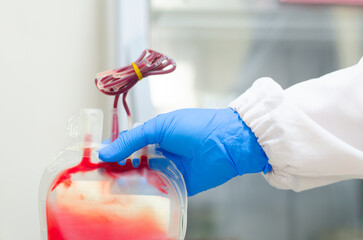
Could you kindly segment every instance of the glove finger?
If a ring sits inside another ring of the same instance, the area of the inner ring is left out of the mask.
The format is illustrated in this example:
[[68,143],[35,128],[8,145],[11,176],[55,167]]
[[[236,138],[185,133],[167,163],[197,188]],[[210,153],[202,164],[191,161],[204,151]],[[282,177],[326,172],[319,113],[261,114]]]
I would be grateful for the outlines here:
[[[102,145],[107,145],[111,143],[110,138],[107,139],[103,141],[102,140]],[[127,132],[126,131],[123,131],[119,133],[122,134],[123,132]]]
[[141,125],[128,131],[121,132],[119,137],[113,142],[103,148],[99,150],[99,158],[104,161],[109,162],[114,162],[119,161],[128,157],[134,152],[144,147],[149,144],[159,143],[161,136],[161,128],[157,126],[163,126],[159,123],[163,118],[156,117]]
[[135,151],[147,145],[145,137],[142,130],[143,126],[142,125],[128,131],[121,132],[119,137],[113,142],[103,148],[99,150],[99,158],[104,161],[109,162],[114,162],[119,161],[128,157]]
[[122,166],[124,166],[126,164],[126,160],[124,159],[119,161],[118,160],[118,164]]
[[[111,139],[107,138],[106,140],[102,141],[102,145],[107,145],[111,143]],[[120,132],[120,135],[124,133],[125,132],[127,132],[127,130]]]

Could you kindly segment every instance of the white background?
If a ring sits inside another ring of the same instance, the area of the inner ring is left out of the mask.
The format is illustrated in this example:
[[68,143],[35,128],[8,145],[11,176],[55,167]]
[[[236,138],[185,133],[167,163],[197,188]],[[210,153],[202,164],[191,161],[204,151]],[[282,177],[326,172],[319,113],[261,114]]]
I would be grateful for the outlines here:
[[[40,239],[40,232],[38,214],[38,187],[43,171],[48,163],[58,152],[64,148],[68,140],[66,133],[67,119],[84,107],[97,107],[102,108],[111,99],[98,92],[94,84],[94,73],[114,67],[115,54],[113,32],[114,25],[109,23],[114,16],[114,1],[79,0],[75,1],[69,0],[56,1],[38,0],[34,1],[20,0],[18,1],[0,1],[0,149],[1,153],[0,182],[0,240],[35,240]],[[109,111],[107,106],[104,111]]]

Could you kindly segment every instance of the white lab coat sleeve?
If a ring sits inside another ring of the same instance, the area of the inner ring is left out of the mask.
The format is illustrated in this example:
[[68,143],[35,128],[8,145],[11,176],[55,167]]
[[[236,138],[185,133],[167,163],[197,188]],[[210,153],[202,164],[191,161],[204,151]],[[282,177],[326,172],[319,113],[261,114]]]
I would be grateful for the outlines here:
[[256,80],[252,87],[230,104],[231,108],[238,112],[244,122],[251,128],[265,152],[272,167],[272,171],[263,176],[272,185],[281,189],[289,189],[300,191],[313,188],[348,179],[363,179],[363,58],[357,65],[331,73],[322,77],[297,84],[288,89],[284,90],[270,78],[263,78]]

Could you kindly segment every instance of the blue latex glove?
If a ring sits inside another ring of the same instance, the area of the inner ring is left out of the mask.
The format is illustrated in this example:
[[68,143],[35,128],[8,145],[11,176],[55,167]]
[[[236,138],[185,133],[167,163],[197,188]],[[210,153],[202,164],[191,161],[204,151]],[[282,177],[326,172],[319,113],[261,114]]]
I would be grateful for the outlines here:
[[267,172],[271,170],[271,166],[268,163],[268,159],[261,147],[258,143],[256,137],[240,118],[239,114],[229,108],[227,109],[183,109],[160,115],[133,129],[121,133],[118,139],[113,142],[99,151],[99,157],[104,161],[112,162],[119,161],[129,156],[135,151],[149,144],[157,143],[160,147],[160,151],[169,159],[173,161],[182,174],[186,183],[188,194],[190,196],[220,185],[238,175],[249,173]]

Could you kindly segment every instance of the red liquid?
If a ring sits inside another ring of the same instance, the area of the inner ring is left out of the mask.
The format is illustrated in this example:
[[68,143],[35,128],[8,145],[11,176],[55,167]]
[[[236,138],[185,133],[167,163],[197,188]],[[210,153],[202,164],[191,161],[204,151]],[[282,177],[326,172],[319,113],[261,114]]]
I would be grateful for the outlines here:
[[[87,147],[84,151],[84,155],[82,160],[80,164],[74,167],[68,169],[62,172],[56,179],[52,187],[52,191],[61,183],[65,184],[67,187],[71,186],[71,178],[72,174],[79,173],[84,172],[82,173],[93,171],[97,169],[102,170],[103,174],[111,177],[115,179],[123,173],[131,171],[137,171],[141,176],[144,169],[150,169],[148,163],[148,157],[143,154],[140,158],[140,164],[138,168],[134,168],[132,164],[131,159],[127,159],[125,164],[126,165],[122,166],[117,163],[102,162],[98,163],[92,163],[90,158],[91,150]],[[162,180],[157,174],[153,174],[147,178],[149,184],[154,186],[163,193],[167,194],[166,188],[166,184]]]
[[152,215],[145,214],[141,217],[133,219],[118,219],[118,221],[110,222],[108,218],[97,216],[97,212],[92,213],[96,216],[80,215],[75,215],[65,209],[57,207],[53,207],[47,206],[47,213],[48,235],[48,240],[118,240],[122,239],[133,240],[168,240],[170,239],[164,231],[163,231],[156,225]]
[[[96,170],[101,171],[103,175],[116,179],[126,172],[134,172],[143,176],[144,170],[148,171],[146,178],[148,183],[156,188],[163,193],[167,194],[166,185],[158,175],[149,168],[147,156],[140,156],[140,164],[138,168],[134,168],[130,159],[128,159],[123,167],[117,163],[92,163],[90,160],[91,149],[85,149],[83,158],[80,164],[64,171],[55,179],[50,194],[58,187],[62,186],[55,195],[61,199],[53,200],[47,199],[47,216],[48,240],[117,240],[121,239],[134,240],[170,240],[165,225],[160,224],[158,217],[159,215],[151,209],[144,207],[140,210],[137,208],[127,207],[128,201],[122,202],[116,197],[108,202],[87,199],[81,194],[73,194],[71,175],[77,173],[84,173]],[[94,186],[102,186],[103,181],[99,184]],[[107,180],[103,183],[110,184]],[[130,206],[132,206],[132,200],[130,200]],[[104,191],[100,189],[100,194]],[[130,209],[131,213],[126,213]],[[121,212],[126,209],[125,213]]]

